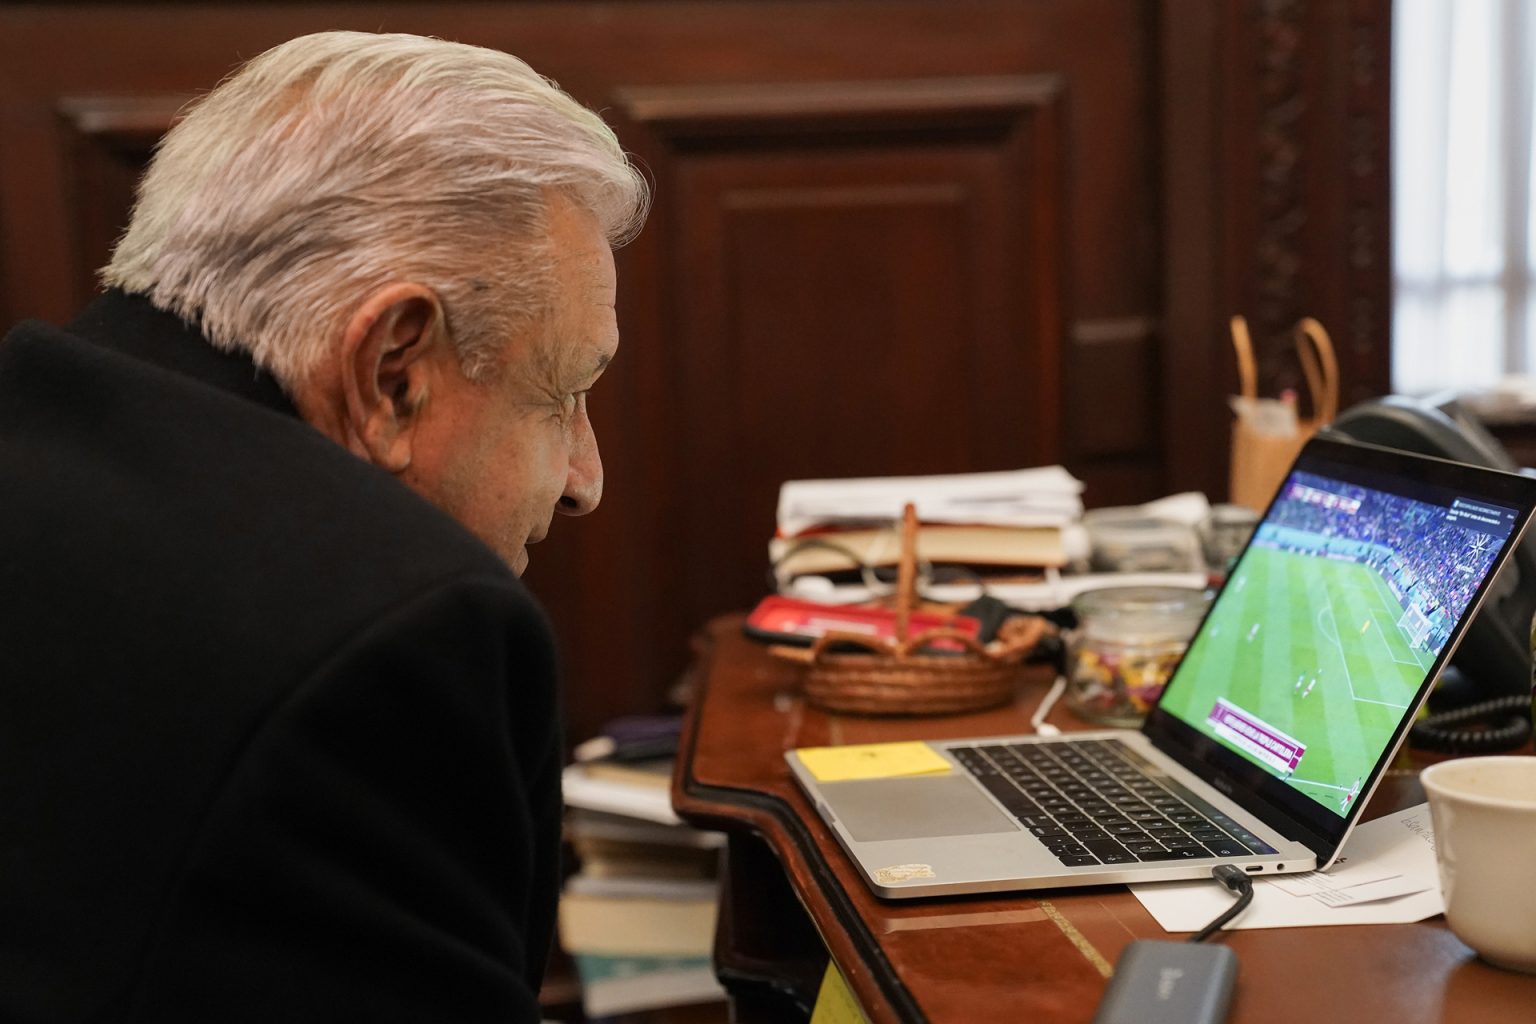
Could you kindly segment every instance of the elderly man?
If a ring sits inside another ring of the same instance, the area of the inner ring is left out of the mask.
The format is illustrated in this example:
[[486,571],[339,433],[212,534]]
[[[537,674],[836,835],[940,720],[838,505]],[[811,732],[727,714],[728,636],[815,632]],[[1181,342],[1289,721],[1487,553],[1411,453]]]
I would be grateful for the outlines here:
[[639,229],[647,190],[604,124],[513,56],[411,36],[330,33],[297,39],[257,57],[196,105],[165,139],[141,185],[131,224],[102,275],[109,290],[66,329],[24,323],[0,342],[0,1020],[13,1021],[533,1021],[557,892],[560,742],[553,649],[541,614],[517,579],[556,512],[580,516],[598,504],[603,478],[586,397],[617,348],[612,247]]

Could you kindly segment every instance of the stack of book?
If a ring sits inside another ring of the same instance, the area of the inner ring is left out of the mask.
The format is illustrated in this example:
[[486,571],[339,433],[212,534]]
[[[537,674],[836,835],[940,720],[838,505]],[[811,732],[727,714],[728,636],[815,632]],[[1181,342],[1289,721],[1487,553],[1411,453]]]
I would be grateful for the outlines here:
[[1027,577],[1066,566],[1076,552],[1070,533],[1082,517],[1081,483],[1060,466],[1005,472],[909,477],[792,481],[781,487],[776,530],[768,553],[781,582],[807,575],[856,578],[863,567],[895,566],[900,550],[898,523],[905,503],[914,503],[919,519],[918,558],[929,563],[959,565],[983,574]]
[[588,1018],[724,999],[710,963],[718,903],[718,859],[724,836],[688,827],[671,810],[669,798],[670,758],[633,763],[601,761],[574,764],[565,771],[566,835],[580,867],[567,881],[559,909],[559,943],[574,961],[582,987],[583,1008]]

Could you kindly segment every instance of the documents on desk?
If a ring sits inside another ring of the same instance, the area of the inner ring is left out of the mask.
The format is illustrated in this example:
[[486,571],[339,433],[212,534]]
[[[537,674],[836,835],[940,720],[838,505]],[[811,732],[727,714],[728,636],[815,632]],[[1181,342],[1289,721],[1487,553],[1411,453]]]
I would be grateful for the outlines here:
[[[1065,571],[1086,565],[1089,541],[1083,526],[1082,484],[1059,465],[1004,472],[903,477],[789,481],[781,486],[775,534],[768,548],[782,594],[824,603],[853,604],[885,596],[869,587],[867,578],[854,569],[895,564],[900,541],[894,527],[905,501],[913,502],[920,519],[918,549],[923,560],[942,565],[964,565],[986,576],[986,592],[1020,611],[1043,611],[1066,607],[1081,591],[1108,586],[1205,586],[1208,577],[1198,566],[1186,571],[1096,573]],[[1191,526],[1209,513],[1209,505],[1202,494],[1178,494],[1141,507],[1148,514]],[[925,581],[921,592],[928,601],[963,604],[977,597],[977,582],[946,583],[936,579]]]
[[[1255,879],[1255,899],[1248,909],[1226,927],[1232,929],[1296,927],[1319,925],[1410,923],[1432,917],[1445,910],[1438,882],[1433,833],[1427,803],[1359,825],[1349,838],[1342,858],[1330,871]],[[1232,902],[1229,892],[1213,881],[1136,884],[1129,888],[1163,928],[1171,932],[1195,932]]]
[[905,503],[914,503],[920,520],[925,523],[984,524],[1015,526],[1060,526],[1081,519],[1083,485],[1060,465],[1013,471],[925,476],[789,481],[781,487],[776,526],[782,536],[796,536],[826,523],[889,523],[899,520]]
[[857,577],[866,569],[898,564],[901,532],[895,528],[908,504],[914,506],[919,520],[917,546],[920,558],[936,565],[964,566],[991,576],[1036,578],[1047,569],[1060,569],[1086,552],[1074,550],[1070,538],[1081,535],[1082,484],[1059,465],[1014,471],[923,476],[790,481],[781,486],[774,535],[769,544],[769,558],[781,583],[808,577]]

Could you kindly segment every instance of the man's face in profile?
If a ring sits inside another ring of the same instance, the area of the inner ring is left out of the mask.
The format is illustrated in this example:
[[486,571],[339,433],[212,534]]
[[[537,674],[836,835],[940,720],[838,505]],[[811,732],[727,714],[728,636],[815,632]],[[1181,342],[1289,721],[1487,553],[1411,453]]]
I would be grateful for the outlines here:
[[615,271],[611,250],[595,218],[556,194],[549,204],[550,247],[554,288],[548,316],[509,342],[501,367],[487,379],[476,383],[451,372],[438,377],[433,402],[440,411],[418,440],[417,457],[403,475],[404,481],[444,509],[491,547],[520,575],[528,564],[527,546],[545,538],[555,511],[580,516],[598,506],[604,478],[596,439],[587,414],[587,393],[616,352]]

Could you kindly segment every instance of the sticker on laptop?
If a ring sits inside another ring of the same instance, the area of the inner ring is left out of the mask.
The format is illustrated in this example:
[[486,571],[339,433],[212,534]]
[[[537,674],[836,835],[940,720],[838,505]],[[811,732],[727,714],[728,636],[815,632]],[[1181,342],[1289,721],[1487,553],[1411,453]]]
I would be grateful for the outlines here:
[[891,885],[921,879],[932,879],[936,876],[931,866],[926,864],[904,864],[877,869],[873,872],[875,881],[882,885]]

